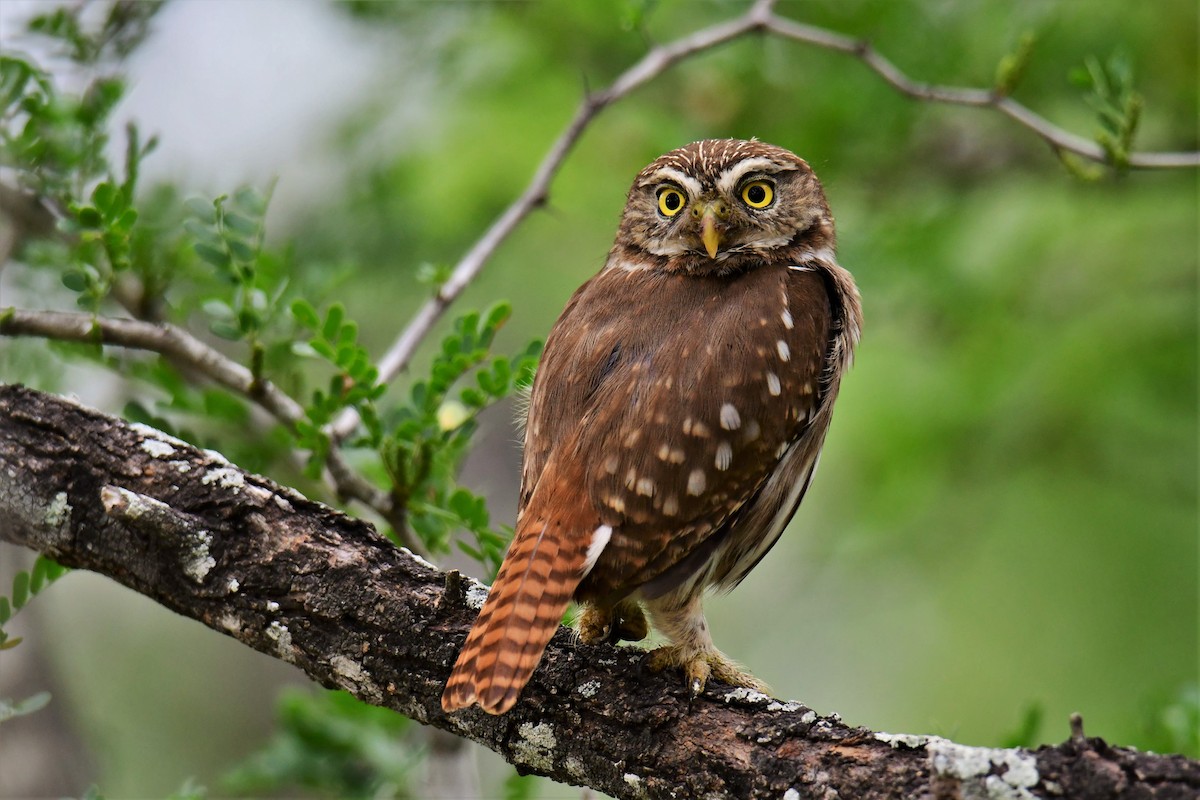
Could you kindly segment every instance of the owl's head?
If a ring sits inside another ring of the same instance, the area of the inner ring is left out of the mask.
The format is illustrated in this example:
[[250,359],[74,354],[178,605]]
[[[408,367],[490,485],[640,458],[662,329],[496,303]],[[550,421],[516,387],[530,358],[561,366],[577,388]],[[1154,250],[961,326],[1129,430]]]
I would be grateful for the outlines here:
[[609,258],[608,268],[653,269],[700,274],[740,271],[769,261],[786,260],[801,263],[805,257],[832,255],[835,242],[834,225],[822,187],[806,162],[787,150],[764,142],[726,139],[698,141],[661,156],[640,172],[631,187],[615,244]]

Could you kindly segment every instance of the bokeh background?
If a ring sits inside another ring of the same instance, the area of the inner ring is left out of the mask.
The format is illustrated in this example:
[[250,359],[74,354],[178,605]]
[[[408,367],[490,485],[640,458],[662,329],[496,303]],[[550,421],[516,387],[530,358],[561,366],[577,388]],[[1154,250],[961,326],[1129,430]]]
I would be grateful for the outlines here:
[[[1200,668],[1198,629],[1197,171],[1134,172],[1089,182],[1071,175],[1042,141],[997,113],[904,100],[854,59],[785,41],[752,36],[686,62],[601,114],[555,178],[548,207],[527,219],[456,306],[460,311],[506,297],[516,308],[498,349],[512,353],[547,331],[572,291],[603,264],[631,177],[657,154],[702,137],[758,137],[801,153],[823,179],[840,229],[840,261],[857,276],[867,321],[853,372],[846,378],[816,484],[780,544],[736,592],[709,602],[715,640],[784,696],[879,731],[938,733],[966,743],[999,746],[1029,727],[1036,742],[1065,739],[1069,713],[1082,712],[1089,734],[1148,749],[1185,749]],[[185,197],[274,184],[269,231],[273,245],[292,248],[298,269],[333,276],[326,299],[344,303],[373,353],[381,353],[427,292],[415,279],[421,264],[452,264],[521,190],[587,88],[604,86],[650,47],[740,12],[746,4],[685,2],[328,3],[275,0],[174,0],[155,18],[152,36],[128,61],[132,89],[117,115],[162,138],[143,183],[172,182]],[[90,756],[76,767],[110,798],[167,796],[189,775],[207,786],[269,736],[277,690],[303,676],[96,576],[72,573],[19,617],[46,658],[40,672],[65,723],[81,735]],[[966,86],[989,86],[999,60],[1032,31],[1037,45],[1015,97],[1066,128],[1091,137],[1098,122],[1067,74],[1090,56],[1128,55],[1145,101],[1139,150],[1197,149],[1197,5],[1191,0],[1149,3],[782,1],[780,14],[869,40],[916,79]],[[490,496],[495,519],[513,520],[519,458],[510,408],[488,415],[463,481]],[[119,410],[123,401],[94,373],[6,374]],[[45,3],[12,3],[0,15],[6,46],[25,46],[17,20]],[[497,793],[503,770],[484,754],[485,786]],[[5,305],[30,289],[8,274]],[[546,784],[540,797],[579,797],[579,791]]]

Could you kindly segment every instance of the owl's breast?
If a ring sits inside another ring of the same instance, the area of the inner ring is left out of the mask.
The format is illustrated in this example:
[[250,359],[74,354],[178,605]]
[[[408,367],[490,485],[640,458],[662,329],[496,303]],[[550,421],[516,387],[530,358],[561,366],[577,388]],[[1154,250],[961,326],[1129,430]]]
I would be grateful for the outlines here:
[[656,577],[693,552],[753,497],[814,415],[819,403],[819,381],[829,340],[830,304],[819,276],[766,266],[733,278],[704,278],[632,272],[602,273],[577,294],[548,342],[542,370],[570,369],[573,377],[535,388],[528,435],[536,441],[538,432],[554,431],[554,441],[534,442],[547,459],[560,447],[585,463],[587,500],[614,535],[580,591],[606,595],[625,593]]

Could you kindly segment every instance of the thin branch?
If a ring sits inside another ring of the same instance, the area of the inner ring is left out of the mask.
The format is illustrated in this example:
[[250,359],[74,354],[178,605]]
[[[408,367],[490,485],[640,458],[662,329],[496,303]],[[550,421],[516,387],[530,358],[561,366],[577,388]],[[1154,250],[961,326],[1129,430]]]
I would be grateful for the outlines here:
[[631,800],[678,798],[855,798],[859,800],[972,797],[1162,800],[1196,796],[1200,788],[1200,764],[1182,756],[1142,753],[1087,737],[1077,720],[1067,741],[1035,750],[971,747],[936,737],[886,734],[847,726],[834,714],[823,717],[805,706],[711,681],[703,695],[692,700],[676,674],[654,675],[639,667],[643,650],[581,644],[565,629],[557,633],[516,708],[499,718],[474,710],[445,715],[439,695],[487,588],[456,573],[444,573],[380,537],[371,527],[145,426],[134,426],[62,399],[19,387],[0,385],[0,539],[46,553],[66,565],[93,570],[247,645],[298,667],[316,681],[493,749],[520,769]]
[[[0,310],[0,336],[32,336],[61,341],[115,345],[158,353],[209,378],[223,387],[246,397],[266,410],[290,431],[306,416],[302,406],[270,381],[255,379],[251,371],[179,327],[166,323],[153,323],[137,320],[102,317],[84,313],[8,308]],[[339,495],[359,501],[390,521],[405,546],[416,549],[406,526],[394,520],[397,510],[391,496],[371,483],[348,464],[337,446],[331,446],[326,461],[330,482]]]
[[[569,152],[598,113],[687,58],[757,31],[855,56],[900,93],[915,100],[995,109],[1036,134],[1057,149],[1106,164],[1109,156],[1098,144],[1055,125],[1018,102],[991,89],[961,88],[916,82],[865,41],[782,17],[772,12],[776,0],[759,0],[744,15],[652,49],[604,90],[587,95],[539,165],[526,189],[496,220],[459,261],[445,284],[422,306],[379,361],[380,382],[389,382],[407,367],[419,346],[452,303],[478,275],[501,244],[533,210],[545,204],[551,183]],[[1200,151],[1192,152],[1130,152],[1128,166],[1146,169],[1200,167]],[[351,434],[359,420],[356,411],[348,408],[328,427],[331,437],[338,442]]]
[[[913,80],[891,61],[876,50],[868,42],[771,14],[763,23],[764,30],[784,38],[855,56],[893,88],[905,96],[922,101],[996,109],[1036,134],[1056,149],[1069,152],[1097,162],[1108,163],[1108,154],[1098,144],[1055,125],[1015,100],[991,89],[962,88],[922,83]],[[1129,166],[1142,169],[1191,168],[1200,166],[1200,151],[1190,152],[1137,152],[1129,154]]]
[[[588,95],[583,99],[572,118],[543,159],[525,190],[496,220],[455,266],[449,278],[421,308],[380,360],[378,366],[380,383],[389,382],[409,364],[418,347],[448,307],[477,276],[497,249],[527,216],[546,202],[550,184],[566,157],[593,119],[605,108],[688,57],[731,41],[763,27],[775,0],[760,0],[746,13],[735,20],[710,27],[667,45],[654,48],[637,63],[624,72],[607,88]],[[333,440],[342,440],[352,432],[359,421],[356,410],[346,409],[330,427]]]

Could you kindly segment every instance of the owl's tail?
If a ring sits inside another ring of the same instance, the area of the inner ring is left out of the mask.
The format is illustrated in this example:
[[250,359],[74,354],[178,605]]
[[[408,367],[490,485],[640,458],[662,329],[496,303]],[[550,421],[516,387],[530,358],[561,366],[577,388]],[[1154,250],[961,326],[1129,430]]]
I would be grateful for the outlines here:
[[556,520],[530,519],[528,512],[521,521],[486,601],[466,640],[442,696],[442,707],[448,713],[477,703],[488,713],[503,714],[512,707],[537,666],[545,648],[555,632],[576,587],[581,580],[586,553],[577,533]]

